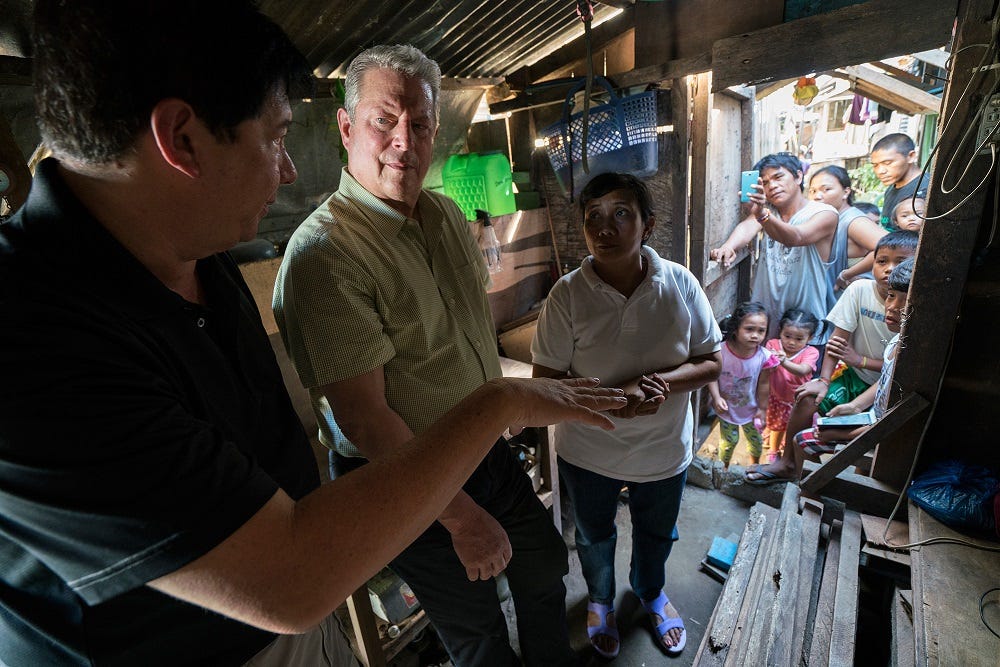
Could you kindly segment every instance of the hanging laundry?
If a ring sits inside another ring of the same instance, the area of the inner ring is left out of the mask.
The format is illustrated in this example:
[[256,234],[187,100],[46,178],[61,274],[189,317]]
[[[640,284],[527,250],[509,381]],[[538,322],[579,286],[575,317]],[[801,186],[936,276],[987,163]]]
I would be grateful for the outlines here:
[[853,97],[851,106],[848,118],[846,122],[855,125],[863,125],[873,118],[872,102],[866,98],[860,95],[855,93]]

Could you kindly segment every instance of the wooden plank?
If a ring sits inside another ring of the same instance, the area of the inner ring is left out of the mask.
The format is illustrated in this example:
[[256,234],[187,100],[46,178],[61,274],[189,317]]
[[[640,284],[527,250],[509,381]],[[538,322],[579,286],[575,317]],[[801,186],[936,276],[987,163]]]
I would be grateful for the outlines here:
[[[858,93],[865,95],[879,103],[888,105],[910,115],[921,114],[940,114],[941,99],[917,87],[888,75],[862,66],[848,66],[842,68],[849,80],[853,82]],[[877,95],[882,99],[874,99]]]
[[909,592],[896,588],[894,594],[891,609],[892,639],[890,643],[890,667],[915,667],[914,638],[914,631],[912,619],[908,610],[904,594]]
[[751,509],[732,565],[730,569],[722,592],[716,604],[707,630],[704,635],[698,653],[698,663],[704,665],[723,665],[728,651],[754,566],[763,546],[767,545],[767,535],[772,531],[777,512],[772,508],[757,502]]
[[787,484],[784,490],[772,548],[765,566],[762,582],[759,593],[747,601],[753,605],[752,616],[748,614],[749,637],[745,649],[740,655],[741,664],[748,665],[764,664],[764,659],[773,640],[772,630],[775,618],[779,611],[779,601],[782,589],[786,582],[782,569],[793,569],[792,558],[797,563],[798,547],[798,538],[801,534],[801,520],[798,514],[799,491],[795,485]]
[[[997,640],[980,621],[978,601],[983,592],[998,585],[1000,578],[1000,558],[997,553],[958,544],[943,543],[911,550],[912,564],[913,601],[917,656],[926,659],[917,663],[929,667],[960,665],[967,667],[992,666],[997,664]],[[915,541],[937,538],[958,539],[990,549],[997,549],[997,543],[967,537],[945,526],[911,503],[909,507],[911,538]]]
[[[888,516],[895,504],[899,494],[899,489],[893,486],[866,476],[844,471],[825,485],[822,492],[822,496],[828,496],[844,503],[849,508],[855,511],[884,516]],[[818,465],[807,460],[804,464],[804,471],[817,469]]]
[[884,416],[869,429],[851,441],[841,450],[802,480],[801,487],[804,493],[817,493],[831,480],[851,465],[867,452],[875,447],[880,440],[926,410],[930,403],[920,395],[909,394],[899,403],[888,410]]
[[812,631],[809,649],[809,658],[807,664],[811,667],[820,667],[829,664],[829,651],[833,625],[834,611],[840,559],[840,537],[842,525],[839,521],[832,525],[831,534],[826,551],[818,595],[810,626]]
[[709,91],[711,83],[711,73],[697,75],[692,82],[692,118],[690,128],[690,199],[689,224],[689,268],[696,278],[704,284],[706,251],[705,242],[708,208],[709,176],[708,170],[709,156],[711,95]]
[[[903,344],[899,348],[893,377],[890,404],[896,403],[901,395],[915,393],[929,397],[936,397],[949,352],[980,227],[991,223],[983,214],[984,204],[991,189],[985,186],[947,217],[926,225],[922,230],[908,303],[909,315],[903,326]],[[938,143],[938,155],[944,157],[932,165],[927,207],[927,216],[940,215],[956,207],[987,172],[990,161],[984,158],[972,163],[965,181],[969,187],[957,187],[946,195],[941,189],[942,166],[954,158],[962,164],[969,154],[959,150],[967,127],[972,123],[977,110],[969,101],[977,98],[979,89],[993,84],[994,76],[974,74],[972,70],[982,56],[978,49],[965,47],[988,42],[992,39],[990,19],[996,8],[993,0],[968,0],[961,3],[942,115],[943,127]],[[876,452],[872,468],[873,477],[897,487],[903,487],[920,443],[920,431],[915,428],[905,428],[884,438]],[[959,106],[960,97],[974,75],[981,84],[973,87]],[[907,331],[918,332],[908,337]]]
[[[890,523],[887,519],[880,517],[862,513],[861,517],[863,530],[866,541],[874,546],[894,548],[890,545],[899,545],[909,543],[909,532],[907,524],[901,521],[894,520]],[[887,536],[888,540],[883,539],[887,522],[890,526]]]
[[354,631],[357,648],[356,652],[360,660],[365,667],[385,667],[386,659],[378,632],[376,618],[371,606],[367,585],[363,585],[348,598],[347,603]]
[[727,667],[741,667],[746,664],[744,658],[747,646],[751,636],[756,631],[755,620],[757,601],[770,574],[778,540],[777,531],[780,513],[773,510],[772,527],[766,534],[766,544],[762,544],[752,570],[733,633],[729,649],[723,664]]
[[[743,83],[757,83],[798,76],[843,66],[847,60],[854,63],[871,61],[937,47],[947,42],[950,36],[957,3],[944,0],[871,0],[863,3],[716,41],[712,49],[713,91]],[[808,48],[803,48],[803,35],[809,35]],[[920,20],[900,20],[905,16],[919,16]]]
[[[688,253],[689,201],[688,192],[688,157],[690,149],[690,131],[691,97],[687,81],[681,77],[672,81],[669,93],[669,107],[673,132],[664,136],[666,145],[661,156],[667,160],[659,168],[665,170],[668,184],[671,231],[671,260],[688,267]],[[666,94],[661,91],[658,95],[658,101],[666,99]],[[663,106],[658,103],[658,110]]]
[[[769,640],[765,646],[766,664],[773,665],[791,665],[798,661],[793,659],[797,642],[794,630],[798,617],[800,608],[808,608],[808,593],[811,580],[811,566],[807,573],[803,571],[802,552],[805,547],[804,526],[803,517],[797,512],[797,501],[795,510],[789,513],[789,518],[779,554],[774,580],[778,590],[774,600],[770,620]],[[810,533],[814,527],[818,541],[819,525],[819,517],[812,517],[816,520],[810,527]],[[810,547],[815,551],[815,543]],[[802,591],[806,591],[804,601]],[[786,487],[795,487],[789,483]]]
[[799,590],[795,603],[795,611],[792,626],[785,629],[786,634],[790,634],[791,648],[788,665],[803,664],[806,657],[805,646],[806,635],[812,635],[808,617],[812,607],[814,592],[814,583],[818,583],[817,573],[821,572],[822,552],[820,547],[823,507],[820,503],[807,499],[803,499],[801,545],[799,556],[798,586]]
[[829,665],[854,665],[854,649],[858,609],[858,574],[861,540],[861,522],[858,513],[849,510],[845,514],[845,518],[841,535],[836,595],[834,601],[833,622],[830,641]]
[[611,77],[615,84],[623,88],[643,85],[681,78],[690,75],[702,74],[712,69],[711,55],[707,52],[692,57],[667,61],[663,63],[636,68],[621,74],[616,74]]

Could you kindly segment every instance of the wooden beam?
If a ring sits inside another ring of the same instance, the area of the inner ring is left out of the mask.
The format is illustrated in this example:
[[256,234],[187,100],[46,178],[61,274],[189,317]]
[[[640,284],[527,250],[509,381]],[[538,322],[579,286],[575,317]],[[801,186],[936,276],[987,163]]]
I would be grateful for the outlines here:
[[692,115],[690,130],[690,202],[688,228],[689,258],[689,269],[700,282],[705,285],[706,258],[705,243],[708,205],[709,179],[708,167],[711,102],[710,86],[712,77],[710,73],[698,74],[691,83]]
[[[899,488],[862,475],[844,471],[825,485],[821,495],[844,503],[848,509],[863,513],[884,517],[888,517],[894,506],[900,493]],[[813,472],[819,468],[819,464],[807,461],[804,464],[804,471]]]
[[882,73],[860,66],[850,66],[842,68],[858,94],[911,115],[920,114],[939,114],[941,109],[941,99],[921,89]]
[[928,401],[921,396],[911,393],[886,413],[883,418],[866,431],[848,443],[844,448],[801,481],[802,492],[816,494],[831,480],[862,456],[876,446],[879,441],[925,411],[929,405]]
[[[955,209],[947,217],[927,223],[922,229],[908,302],[909,315],[903,326],[903,344],[899,346],[892,384],[891,402],[898,401],[902,394],[916,393],[936,400],[941,378],[944,372],[981,223],[991,223],[982,219],[988,187],[968,196],[992,164],[987,157],[973,158],[970,154],[975,145],[962,147],[964,131],[973,121],[978,109],[970,103],[993,84],[994,78],[990,73],[974,73],[973,68],[982,56],[981,51],[966,46],[988,42],[992,39],[991,21],[995,6],[994,0],[962,0],[941,120],[943,127],[937,149],[941,160],[935,159],[927,201],[927,216],[936,216]],[[903,486],[920,445],[920,431],[905,428],[886,437],[878,447],[872,467],[872,477],[897,487]],[[961,186],[946,194],[941,187],[943,165],[953,159],[962,165],[965,160],[974,159]],[[972,87],[962,100],[963,92],[973,78]]]
[[[957,3],[946,0],[870,0],[865,2],[741,35],[717,40],[712,48],[713,91],[743,83],[758,83],[798,76],[843,66],[849,62],[865,62],[937,47],[949,40]],[[919,17],[919,20],[906,20],[902,17]]]
[[693,57],[669,61],[664,63],[634,69],[622,74],[617,74],[613,76],[615,84],[623,88],[659,82],[663,81],[706,72],[712,69],[712,56],[708,52]]
[[838,573],[829,650],[829,665],[853,665],[855,654],[855,637],[858,617],[859,567],[861,540],[861,521],[857,512],[847,511],[845,515],[841,533]]

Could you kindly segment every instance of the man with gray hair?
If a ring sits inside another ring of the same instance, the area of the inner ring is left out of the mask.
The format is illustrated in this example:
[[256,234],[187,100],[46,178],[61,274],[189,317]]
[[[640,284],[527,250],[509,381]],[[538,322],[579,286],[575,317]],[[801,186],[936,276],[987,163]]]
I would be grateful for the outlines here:
[[[303,384],[310,390],[319,421],[321,441],[331,448],[331,475],[343,474],[395,451],[482,383],[501,375],[494,327],[486,295],[489,275],[463,214],[451,199],[422,189],[438,127],[440,68],[413,46],[376,46],[356,56],[346,76],[346,108],[338,111],[338,123],[349,158],[337,191],[292,235],[278,278],[273,304],[278,325]],[[521,664],[510,644],[493,577],[505,571],[516,609],[521,653],[526,664],[549,666],[574,663],[565,621],[566,546],[502,438],[432,526],[390,565],[412,587],[457,666]]]

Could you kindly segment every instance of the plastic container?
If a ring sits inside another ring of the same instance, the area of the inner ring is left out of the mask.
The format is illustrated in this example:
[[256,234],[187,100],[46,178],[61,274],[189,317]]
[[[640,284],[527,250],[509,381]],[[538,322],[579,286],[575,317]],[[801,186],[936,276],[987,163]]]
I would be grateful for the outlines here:
[[575,198],[591,178],[604,172],[626,172],[641,178],[647,178],[655,174],[658,168],[656,121],[656,96],[652,91],[621,97],[616,94],[605,78],[597,76],[593,81],[606,89],[610,97],[609,102],[591,108],[588,115],[587,132],[587,153],[589,174],[584,172],[582,164],[583,111],[570,115],[574,95],[585,86],[583,81],[572,89],[567,96],[562,120],[544,129],[542,133],[547,142],[548,156],[563,192]]
[[475,209],[484,210],[494,216],[512,213],[517,210],[512,186],[512,174],[510,162],[502,152],[452,154],[446,161],[442,173],[445,194],[456,202],[463,211],[467,220],[476,220]]

